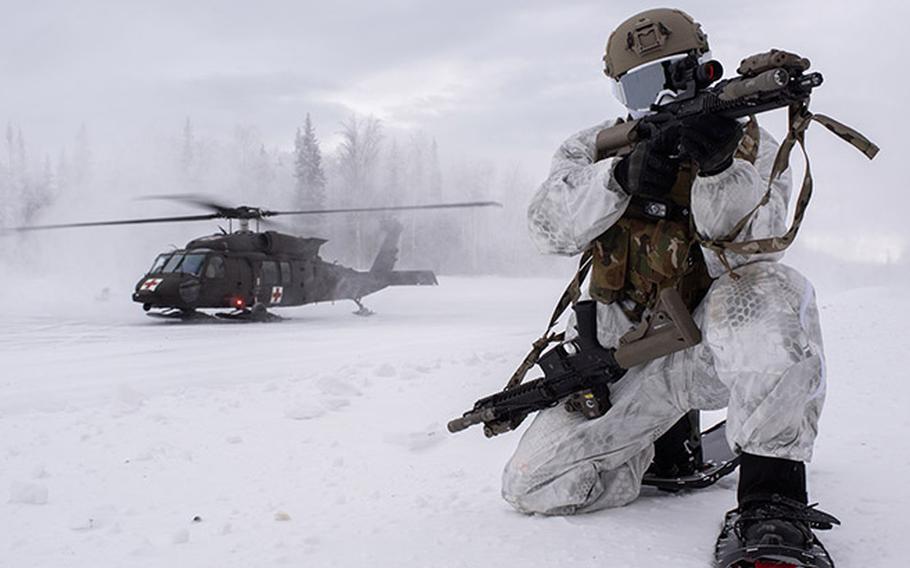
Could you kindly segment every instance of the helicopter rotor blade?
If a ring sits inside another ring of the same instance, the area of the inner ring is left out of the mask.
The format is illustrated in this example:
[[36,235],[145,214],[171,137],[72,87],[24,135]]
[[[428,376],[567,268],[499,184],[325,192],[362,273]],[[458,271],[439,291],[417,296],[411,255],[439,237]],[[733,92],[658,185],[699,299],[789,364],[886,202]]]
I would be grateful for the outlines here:
[[222,218],[255,219],[267,220],[265,218],[283,215],[310,215],[344,213],[393,211],[448,209],[496,206],[502,207],[501,203],[493,201],[466,202],[420,205],[388,206],[288,211],[270,211],[247,207],[226,207],[193,195],[182,194],[171,196],[155,196],[151,198],[165,198],[192,199],[196,205],[215,208],[215,212],[201,215],[162,217],[118,220],[23,226],[0,230],[0,234],[6,233],[69,228],[164,223],[202,221]]
[[262,217],[268,217],[282,215],[310,215],[344,213],[371,212],[390,211],[421,210],[484,207],[494,206],[497,207],[502,207],[501,203],[494,201],[478,201],[476,202],[465,202],[421,205],[387,206],[352,208],[322,209],[314,210],[282,211],[262,211]]
[[219,212],[233,209],[233,206],[218,202],[206,195],[198,194],[165,194],[161,195],[150,195],[141,197],[140,199],[149,200],[160,200],[173,201],[191,205]]
[[217,213],[201,215],[135,219],[91,222],[39,225],[14,227],[6,230],[8,231],[23,232],[41,230],[87,227],[118,225],[148,224],[174,222],[184,222],[208,220],[216,219],[222,216]]

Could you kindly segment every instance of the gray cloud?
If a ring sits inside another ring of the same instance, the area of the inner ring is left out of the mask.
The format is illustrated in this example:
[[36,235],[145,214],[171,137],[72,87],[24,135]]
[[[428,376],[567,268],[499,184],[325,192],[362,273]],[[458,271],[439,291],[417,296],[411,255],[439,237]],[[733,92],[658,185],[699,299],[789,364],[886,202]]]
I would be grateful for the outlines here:
[[[34,144],[55,153],[82,122],[88,123],[97,141],[122,139],[124,131],[170,128],[177,132],[185,116],[192,116],[201,129],[229,133],[235,124],[255,124],[269,146],[289,146],[294,129],[310,111],[323,140],[330,142],[340,120],[351,112],[372,113],[382,118],[391,132],[422,129],[439,138],[444,157],[468,156],[505,164],[522,163],[533,176],[544,176],[551,151],[569,133],[620,113],[600,70],[603,45],[611,28],[643,6],[633,1],[495,2],[342,1],[338,2],[105,2],[89,0],[81,2],[33,2],[8,5],[0,29],[0,118],[20,123]],[[702,0],[677,3],[704,24],[716,55],[732,72],[741,56],[774,46],[807,54],[827,78],[812,105],[862,129],[885,148],[873,165],[817,128],[809,134],[820,194],[810,216],[830,232],[859,211],[903,235],[903,210],[908,203],[902,184],[905,118],[906,64],[900,43],[910,10],[899,2],[711,2]],[[764,120],[779,135],[784,129],[782,116]],[[880,207],[882,202],[900,203],[900,207]]]

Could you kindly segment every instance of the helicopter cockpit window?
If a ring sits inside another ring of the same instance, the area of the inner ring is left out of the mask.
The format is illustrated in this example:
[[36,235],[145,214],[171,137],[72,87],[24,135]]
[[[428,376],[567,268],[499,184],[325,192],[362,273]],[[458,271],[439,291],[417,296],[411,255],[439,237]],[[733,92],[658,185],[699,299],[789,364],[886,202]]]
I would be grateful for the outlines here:
[[205,254],[186,254],[179,268],[179,272],[200,276],[205,259]]
[[221,256],[211,256],[209,259],[205,274],[207,278],[222,278],[225,276],[224,261]]
[[168,273],[175,272],[183,259],[184,255],[178,253],[172,255],[167,261],[164,266],[161,270],[161,272]]
[[289,262],[280,262],[281,274],[281,278],[282,284],[287,285],[291,283],[291,266]]
[[149,271],[149,274],[161,272],[171,255],[170,253],[164,253],[158,255]]

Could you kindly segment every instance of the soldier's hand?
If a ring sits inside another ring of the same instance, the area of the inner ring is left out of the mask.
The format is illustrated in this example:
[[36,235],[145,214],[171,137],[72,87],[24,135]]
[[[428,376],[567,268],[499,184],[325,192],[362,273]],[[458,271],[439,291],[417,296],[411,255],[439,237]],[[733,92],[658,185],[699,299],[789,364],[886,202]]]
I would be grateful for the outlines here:
[[665,133],[659,136],[646,139],[636,145],[630,154],[621,159],[614,170],[614,177],[621,187],[630,195],[639,195],[649,197],[661,197],[669,193],[675,183],[679,169],[679,160],[672,156],[676,153],[677,143],[676,133]]
[[697,164],[699,168],[699,175],[704,176],[716,175],[729,167],[732,163],[735,152],[743,135],[743,126],[734,119],[708,115],[700,115],[684,122],[680,134],[680,140],[679,144],[681,153]]

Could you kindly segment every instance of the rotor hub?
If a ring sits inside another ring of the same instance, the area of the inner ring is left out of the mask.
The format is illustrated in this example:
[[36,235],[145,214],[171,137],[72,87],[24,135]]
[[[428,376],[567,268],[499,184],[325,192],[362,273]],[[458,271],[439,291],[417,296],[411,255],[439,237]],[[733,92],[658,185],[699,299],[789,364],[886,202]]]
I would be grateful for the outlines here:
[[223,218],[244,220],[257,219],[257,220],[269,216],[269,212],[257,207],[252,207],[244,205],[230,208],[219,208],[218,212]]

